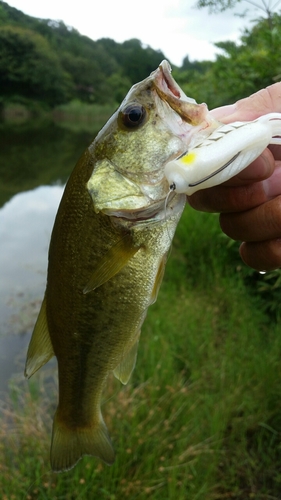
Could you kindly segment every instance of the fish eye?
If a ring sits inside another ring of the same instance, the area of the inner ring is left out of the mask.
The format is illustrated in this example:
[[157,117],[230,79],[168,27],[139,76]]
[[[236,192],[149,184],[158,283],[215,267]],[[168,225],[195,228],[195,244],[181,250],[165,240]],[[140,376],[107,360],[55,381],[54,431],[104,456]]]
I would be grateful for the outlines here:
[[137,103],[133,103],[124,108],[125,109],[120,112],[120,117],[124,126],[127,128],[135,128],[141,125],[143,122],[146,116],[146,109],[141,105]]

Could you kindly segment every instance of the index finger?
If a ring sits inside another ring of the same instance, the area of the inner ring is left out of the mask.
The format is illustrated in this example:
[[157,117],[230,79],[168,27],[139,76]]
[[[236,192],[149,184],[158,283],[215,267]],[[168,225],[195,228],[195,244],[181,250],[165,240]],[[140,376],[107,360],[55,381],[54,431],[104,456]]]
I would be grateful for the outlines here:
[[214,212],[237,212],[244,211],[263,203],[268,200],[268,194],[262,181],[270,177],[274,171],[275,163],[273,156],[269,150],[265,150],[252,164],[239,174],[223,184],[207,189],[198,191],[188,197],[188,201],[191,206],[199,211]]
[[219,212],[224,213],[237,212],[241,212],[257,206],[267,201],[267,196],[264,190],[262,182],[257,182],[239,186],[227,186],[222,184],[218,186],[198,191],[187,197],[188,202],[191,207],[199,211],[208,212]]
[[265,149],[262,154],[247,167],[234,177],[225,182],[224,185],[231,186],[239,186],[244,185],[248,183],[258,182],[263,180],[269,177],[273,173],[275,166],[275,160],[270,150],[269,149]]

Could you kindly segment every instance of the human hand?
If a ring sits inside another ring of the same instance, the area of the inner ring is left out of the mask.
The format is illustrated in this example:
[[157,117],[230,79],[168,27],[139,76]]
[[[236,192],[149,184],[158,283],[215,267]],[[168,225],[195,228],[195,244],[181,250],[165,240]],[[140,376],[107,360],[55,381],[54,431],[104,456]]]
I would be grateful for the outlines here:
[[[245,263],[257,270],[271,270],[281,266],[281,146],[271,145],[253,163],[235,177],[225,183],[215,187],[199,191],[188,197],[189,204],[197,210],[221,213],[220,222],[222,230],[231,238],[244,241],[240,247],[240,254]],[[250,121],[270,112],[281,112],[281,83],[277,83],[247,98],[240,100],[236,104],[215,109],[211,112],[214,117],[224,123],[229,123],[237,121]]]

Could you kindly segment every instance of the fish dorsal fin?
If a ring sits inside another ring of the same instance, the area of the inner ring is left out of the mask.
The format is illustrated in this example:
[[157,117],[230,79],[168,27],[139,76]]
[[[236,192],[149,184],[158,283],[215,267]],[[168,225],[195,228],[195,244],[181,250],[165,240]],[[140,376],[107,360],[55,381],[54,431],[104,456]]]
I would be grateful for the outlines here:
[[50,337],[47,323],[46,310],[46,298],[44,298],[32,335],[31,340],[29,344],[27,355],[25,370],[25,376],[29,378],[39,369],[53,357],[54,353]]
[[114,375],[121,383],[125,385],[127,384],[134,369],[136,362],[138,346],[139,334],[136,341],[134,344],[128,352],[127,352],[122,360],[113,371]]
[[130,233],[128,233],[120,240],[116,244],[110,248],[107,252],[101,259],[98,265],[85,288],[84,287],[83,293],[86,294],[94,290],[103,284],[108,281],[119,272],[135,254],[139,249],[140,247],[135,246],[133,243],[132,237]]

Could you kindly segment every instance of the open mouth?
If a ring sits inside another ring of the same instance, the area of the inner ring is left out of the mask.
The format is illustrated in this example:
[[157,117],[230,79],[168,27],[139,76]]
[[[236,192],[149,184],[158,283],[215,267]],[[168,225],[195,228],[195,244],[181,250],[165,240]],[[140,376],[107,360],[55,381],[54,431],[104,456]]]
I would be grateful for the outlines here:
[[180,98],[182,92],[180,88],[171,75],[171,68],[169,64],[165,59],[160,65],[159,68],[161,72],[162,80],[162,86],[169,92],[177,98]]
[[195,126],[200,124],[204,121],[207,112],[207,108],[205,104],[197,104],[194,99],[188,98],[172,77],[171,72],[171,68],[168,62],[164,60],[156,71],[154,81],[158,95],[169,104],[171,108],[179,114],[183,120],[190,124]]

